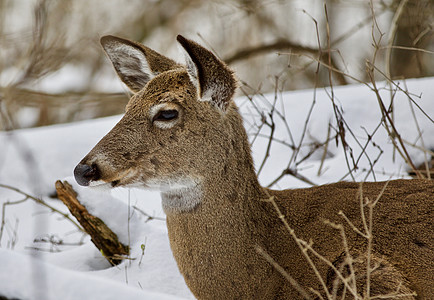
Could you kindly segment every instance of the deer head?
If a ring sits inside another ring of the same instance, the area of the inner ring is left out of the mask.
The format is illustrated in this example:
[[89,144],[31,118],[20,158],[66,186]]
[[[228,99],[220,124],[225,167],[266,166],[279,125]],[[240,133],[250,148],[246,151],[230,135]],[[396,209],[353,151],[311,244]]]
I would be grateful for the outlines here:
[[[116,126],[89,152],[75,168],[74,173],[77,182],[84,186],[106,185],[111,187],[124,186],[137,186],[150,189],[157,189],[168,195],[193,190],[198,193],[205,181],[221,175],[227,162],[222,152],[227,154],[232,147],[231,139],[245,139],[243,126],[228,126],[235,118],[237,123],[242,122],[232,98],[236,87],[236,81],[231,70],[212,53],[198,44],[179,35],[177,40],[185,51],[186,67],[138,43],[112,36],[106,36],[101,39],[101,44],[120,78],[134,94],[126,105],[126,113]],[[197,203],[191,203],[180,210],[190,208]],[[238,136],[237,130],[241,130],[241,137]]]

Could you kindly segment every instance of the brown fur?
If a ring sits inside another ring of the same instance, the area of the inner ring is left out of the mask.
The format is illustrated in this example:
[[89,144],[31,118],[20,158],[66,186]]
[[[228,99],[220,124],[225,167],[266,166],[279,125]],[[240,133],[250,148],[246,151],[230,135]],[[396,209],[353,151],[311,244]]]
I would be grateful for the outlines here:
[[[345,276],[351,276],[339,230],[325,224],[325,220],[344,225],[349,249],[357,278],[357,291],[362,297],[366,289],[366,266],[369,258],[374,269],[371,273],[371,296],[395,293],[417,293],[416,297],[411,296],[401,299],[434,299],[434,240],[433,213],[434,183],[426,180],[401,180],[391,181],[374,209],[373,222],[373,246],[371,254],[367,252],[367,240],[356,233],[338,213],[342,211],[356,227],[363,231],[359,192],[360,184],[343,182],[306,189],[276,191],[265,189],[259,185],[254,169],[247,137],[241,117],[231,99],[236,83],[231,71],[210,52],[199,45],[182,37],[177,38],[186,51],[188,68],[184,68],[172,61],[141,45],[115,37],[104,37],[102,42],[120,77],[134,91],[140,90],[131,98],[124,117],[95,147],[81,162],[75,173],[77,180],[85,185],[95,182],[111,184],[112,186],[139,185],[145,188],[161,186],[171,247],[179,268],[192,292],[198,299],[299,299],[302,295],[257,250],[258,246],[271,256],[313,299],[317,296],[308,289],[318,290],[324,297],[324,292],[312,269],[286,228],[269,200],[271,195],[297,237],[312,242],[312,247],[335,266]],[[308,252],[331,294],[352,298],[332,268]],[[363,183],[363,196],[375,201],[386,183]],[[155,116],[152,112],[161,106],[165,111],[175,109],[179,114],[174,121],[154,122]],[[149,60],[148,72],[132,83],[138,68]],[[187,187],[171,188],[175,184],[188,182]],[[131,52],[135,56],[137,52],[143,52],[143,56],[129,58]],[[123,48],[122,44],[135,49]]]

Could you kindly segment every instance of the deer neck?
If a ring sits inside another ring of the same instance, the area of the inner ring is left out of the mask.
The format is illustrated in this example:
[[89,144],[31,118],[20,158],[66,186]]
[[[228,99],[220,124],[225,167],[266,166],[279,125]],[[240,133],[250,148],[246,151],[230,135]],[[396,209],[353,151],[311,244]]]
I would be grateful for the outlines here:
[[238,233],[248,236],[249,225],[247,220],[252,219],[252,215],[256,214],[262,204],[260,200],[265,198],[265,191],[259,184],[254,168],[246,132],[243,127],[241,118],[235,118],[229,126],[235,129],[231,135],[230,148],[226,153],[226,161],[217,167],[212,166],[204,178],[185,187],[168,191],[162,193],[163,207],[167,216],[167,223],[172,242],[178,241],[184,244],[190,241],[192,245],[196,243],[196,235],[209,236],[209,242],[223,243],[228,236],[233,234],[233,226],[237,227]]
[[171,188],[161,192],[163,209],[168,216],[182,214],[202,212],[228,206],[230,207],[243,206],[245,201],[251,202],[259,198],[263,197],[263,190],[258,182],[250,157],[236,157],[230,159],[220,172],[213,172],[212,176],[199,179],[183,179],[181,183],[174,183]]
[[[199,185],[185,193],[180,193],[176,196],[196,205],[191,210],[180,212],[167,212],[167,224],[171,248],[180,270],[189,286],[197,298],[223,298],[223,294],[230,295],[234,293],[229,285],[224,285],[229,275],[237,287],[241,285],[244,279],[252,275],[247,273],[248,266],[234,270],[234,266],[252,261],[253,246],[257,237],[257,224],[261,223],[256,221],[261,198],[265,198],[254,171],[250,157],[233,157],[227,162],[227,168],[223,168],[220,174],[206,179]],[[263,268],[252,264],[251,270],[262,270]],[[241,298],[246,291],[237,288]],[[163,193],[163,199],[168,195]]]
[[254,202],[253,199],[258,199],[264,196],[263,188],[259,185],[250,151],[250,145],[246,133],[244,129],[242,120],[236,109],[230,111],[223,128],[227,129],[226,136],[230,137],[226,142],[224,146],[220,145],[220,151],[214,150],[210,151],[210,155],[221,153],[225,155],[225,159],[218,157],[214,158],[215,164],[210,163],[205,169],[201,178],[185,178],[180,181],[171,185],[176,187],[161,192],[164,211],[167,216],[188,213],[194,213],[210,211],[220,208],[240,206],[246,205],[245,201]]

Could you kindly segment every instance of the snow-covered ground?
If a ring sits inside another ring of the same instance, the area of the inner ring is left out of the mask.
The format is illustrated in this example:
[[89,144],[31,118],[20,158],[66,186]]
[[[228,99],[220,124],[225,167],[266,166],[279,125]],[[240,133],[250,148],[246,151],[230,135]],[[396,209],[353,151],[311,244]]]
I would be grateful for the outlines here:
[[[141,211],[158,218],[164,218],[158,193],[135,189],[129,190],[119,188],[108,192],[78,187],[72,177],[72,170],[81,159],[121,117],[116,116],[77,123],[0,133],[0,184],[11,186],[36,197],[40,197],[50,205],[64,212],[68,211],[59,201],[48,197],[53,193],[55,180],[66,178],[78,191],[80,199],[90,211],[104,220],[131,249],[131,258],[115,267],[109,265],[87,237],[83,236],[70,221],[31,200],[11,204],[25,198],[22,193],[0,186],[0,199],[4,223],[0,243],[0,295],[25,299],[170,299],[193,298],[177,268],[171,253],[164,220],[156,219],[149,220]],[[365,84],[342,87],[281,93],[280,95],[254,96],[255,107],[245,98],[237,99],[253,144],[252,152],[258,170],[267,152],[270,128],[265,125],[258,131],[261,121],[260,110],[268,123],[275,122],[274,140],[271,144],[270,155],[260,173],[260,181],[265,185],[270,184],[288,167],[317,185],[342,180],[383,180],[407,176],[408,167],[401,156],[395,151],[384,127],[380,125],[381,115],[376,95]],[[434,77],[397,82],[403,90],[407,90],[424,113],[401,91],[393,92],[395,125],[414,163],[419,164],[429,157],[419,148],[434,149],[434,125],[430,119],[434,118]],[[330,96],[333,92],[334,101],[345,121],[345,139],[348,144],[346,159],[341,140],[331,139],[324,157],[324,148],[320,147],[304,160],[316,143],[322,143],[327,139],[329,124],[333,124],[329,136],[335,136],[336,120]],[[306,182],[287,174],[272,187],[277,188],[292,188],[310,186]],[[378,83],[382,98],[388,106],[391,93],[387,89],[387,83]],[[290,145],[299,145],[303,145],[296,157]],[[357,170],[349,174],[353,161],[357,162]],[[272,115],[267,114],[276,100],[276,105]],[[316,103],[309,115],[314,99]]]

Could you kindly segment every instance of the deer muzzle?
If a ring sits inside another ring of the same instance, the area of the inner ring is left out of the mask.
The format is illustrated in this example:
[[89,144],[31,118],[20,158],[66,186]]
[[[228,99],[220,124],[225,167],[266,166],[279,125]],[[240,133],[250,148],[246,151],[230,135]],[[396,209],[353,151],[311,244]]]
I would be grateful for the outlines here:
[[101,175],[99,170],[96,164],[90,165],[80,163],[75,167],[74,172],[74,176],[78,184],[82,186],[88,186],[91,181],[95,181],[100,179]]

